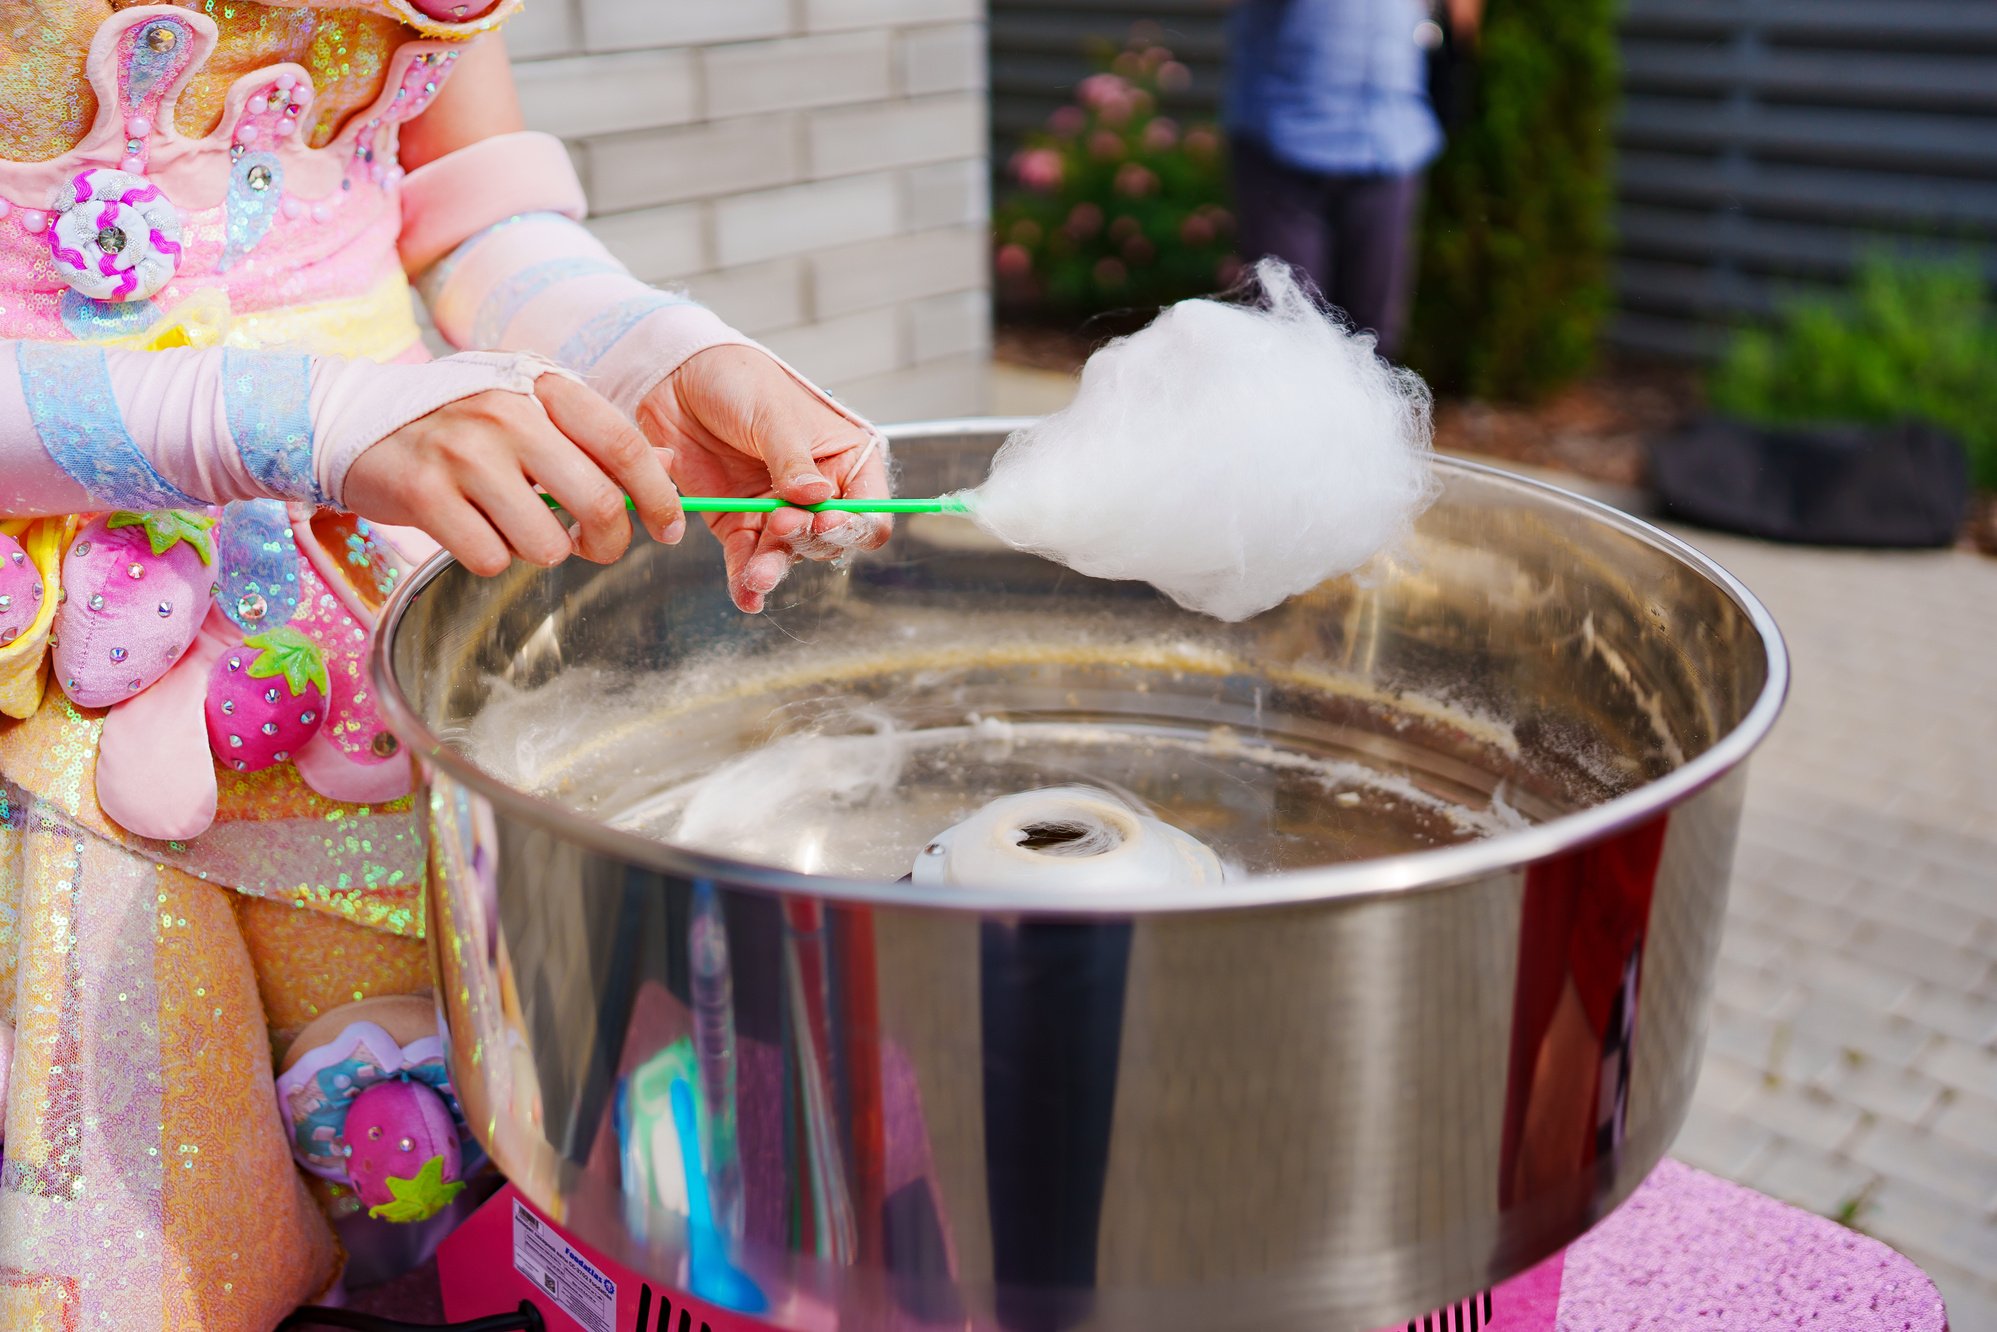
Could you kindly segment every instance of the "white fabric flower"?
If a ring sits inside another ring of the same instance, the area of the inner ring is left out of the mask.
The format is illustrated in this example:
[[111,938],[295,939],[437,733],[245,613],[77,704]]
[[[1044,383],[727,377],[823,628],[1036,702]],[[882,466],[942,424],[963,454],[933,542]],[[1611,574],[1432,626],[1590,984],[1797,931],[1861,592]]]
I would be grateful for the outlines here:
[[177,211],[156,185],[142,175],[110,168],[83,170],[65,187],[56,205],[56,217],[47,234],[58,273],[70,287],[85,297],[105,301],[135,301],[149,299],[173,279],[181,258],[181,221]]

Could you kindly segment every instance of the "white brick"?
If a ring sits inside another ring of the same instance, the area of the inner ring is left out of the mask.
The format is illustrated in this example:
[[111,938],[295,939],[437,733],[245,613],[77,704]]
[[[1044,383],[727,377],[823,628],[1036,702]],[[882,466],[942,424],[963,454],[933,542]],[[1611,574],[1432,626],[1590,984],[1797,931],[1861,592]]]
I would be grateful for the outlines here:
[[599,134],[689,122],[696,116],[697,104],[693,54],[682,51],[652,51],[620,55],[540,61],[521,66],[516,72],[523,110],[530,127],[563,136]]
[[1800,1090],[1788,1085],[1769,1087],[1763,1085],[1735,1112],[1744,1118],[1772,1129],[1783,1140],[1825,1154],[1834,1153],[1850,1139],[1861,1123],[1861,1115],[1857,1109],[1814,1089]]
[[1933,1137],[1895,1123],[1880,1120],[1860,1135],[1849,1154],[1856,1162],[1892,1179],[1907,1181],[1980,1212],[1997,1211],[1997,1158],[1963,1152],[1950,1142],[1937,1142]]
[[1821,1081],[1822,1088],[1839,1101],[1879,1117],[1911,1125],[1921,1124],[1941,1100],[1944,1086],[1931,1078],[1904,1068],[1867,1061],[1841,1060]]
[[812,257],[815,311],[822,317],[984,285],[987,276],[986,241],[983,232],[963,227],[901,236],[841,248],[818,250]]
[[915,362],[921,363],[964,354],[983,354],[990,351],[992,336],[992,315],[989,293],[983,289],[945,294],[914,302],[907,307],[908,344]]
[[[1936,1259],[1986,1277],[1997,1268],[1997,1222],[1973,1215],[1970,1210],[1907,1180],[1888,1178],[1874,1192],[1860,1218],[1864,1231],[1904,1252],[1924,1267],[1937,1266]],[[1950,1327],[1958,1332],[1982,1332],[1992,1324],[1969,1321],[1953,1302],[1947,1306]]]
[[816,113],[808,122],[812,174],[823,177],[961,158],[982,150],[985,133],[985,104],[979,96],[950,95],[875,107],[853,108]]
[[587,48],[598,51],[651,47],[694,45],[788,35],[791,30],[790,0],[581,0]]
[[976,19],[982,15],[983,0],[805,0],[806,27],[814,31],[830,29],[912,25]]
[[1949,1087],[1979,1095],[1997,1101],[1997,1049],[1975,1047],[1959,1041],[1944,1039],[1931,1046],[1917,1066]]
[[1720,1054],[1708,1052],[1702,1063],[1695,1091],[1697,1103],[1710,1109],[1723,1112],[1734,1112],[1766,1086],[1766,1075],[1759,1070]]
[[686,280],[688,293],[716,312],[734,327],[753,336],[801,325],[807,321],[805,264],[801,258],[789,258],[702,274]]
[[860,381],[846,382],[835,386],[842,401],[875,422],[885,424],[900,421],[928,420],[981,415],[987,410],[990,388],[990,362],[984,355],[974,355],[936,361]]
[[749,191],[790,183],[799,177],[799,155],[795,121],[789,116],[762,116],[737,119],[590,141],[593,201],[596,207],[611,211]]
[[1932,1129],[1936,1134],[1986,1156],[1997,1156],[1997,1103],[1968,1093],[1959,1093],[1950,1100],[1935,1119]]
[[987,80],[986,35],[983,24],[971,23],[910,30],[898,37],[898,67],[903,93],[913,95],[984,90]]
[[[1872,1172],[1845,1161],[1829,1159],[1819,1153],[1778,1145],[1759,1163],[1745,1182],[1759,1191],[1819,1215],[1836,1216],[1840,1210],[1863,1198],[1874,1179]],[[1863,1210],[1856,1219],[1863,1225]]]
[[1746,1176],[1774,1144],[1774,1138],[1766,1129],[1733,1115],[1707,1110],[1695,1104],[1671,1149],[1672,1156],[1694,1166],[1725,1178],[1738,1180]]
[[644,282],[663,282],[685,277],[712,266],[707,259],[705,205],[683,204],[594,217],[589,226],[613,254]]
[[903,173],[905,218],[909,227],[920,230],[953,225],[985,225],[990,217],[989,170],[986,158],[981,157],[911,168]]
[[719,202],[716,206],[716,236],[720,265],[731,266],[785,255],[813,252],[829,246],[879,238],[896,232],[899,212],[895,177],[883,174],[822,182],[754,193]]
[[573,0],[536,0],[525,6],[502,30],[508,54],[516,63],[574,53],[580,45]]
[[705,79],[707,114],[716,117],[886,99],[891,93],[890,37],[884,30],[710,47],[700,53]]
[[767,336],[766,343],[802,374],[828,387],[893,371],[900,363],[900,335],[895,311],[886,309],[859,313]]

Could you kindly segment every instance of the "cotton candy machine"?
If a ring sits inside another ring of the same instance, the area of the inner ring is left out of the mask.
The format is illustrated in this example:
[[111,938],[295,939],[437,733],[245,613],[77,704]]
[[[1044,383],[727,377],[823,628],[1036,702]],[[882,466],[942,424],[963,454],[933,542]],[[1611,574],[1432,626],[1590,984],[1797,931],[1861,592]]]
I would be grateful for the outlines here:
[[[1720,568],[1644,523],[1546,487],[1465,464],[1442,464],[1443,495],[1392,561],[1235,626],[1187,614],[1142,585],[1098,583],[995,544],[949,516],[904,520],[888,548],[845,569],[801,568],[761,618],[731,609],[711,542],[481,580],[444,561],[410,580],[392,608],[377,664],[396,729],[431,765],[435,835],[431,927],[456,1076],[473,1124],[515,1187],[566,1232],[647,1279],[777,1328],[1361,1329],[1396,1324],[1485,1290],[1576,1238],[1642,1181],[1680,1127],[1697,1071],[1747,758],[1779,711],[1787,664],[1768,614]],[[967,422],[898,431],[899,488],[928,495],[976,483],[1005,423]]]

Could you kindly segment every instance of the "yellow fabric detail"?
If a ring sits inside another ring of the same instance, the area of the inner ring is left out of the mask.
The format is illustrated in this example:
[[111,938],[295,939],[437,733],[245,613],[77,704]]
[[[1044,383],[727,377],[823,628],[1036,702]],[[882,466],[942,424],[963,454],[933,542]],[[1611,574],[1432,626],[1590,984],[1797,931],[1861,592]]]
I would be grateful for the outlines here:
[[394,269],[362,295],[246,313],[233,312],[225,292],[212,288],[201,288],[144,331],[99,342],[109,349],[154,351],[178,348],[210,348],[223,345],[246,349],[288,348],[315,354],[366,358],[384,362],[394,360],[420,341],[407,276]]
[[45,667],[48,645],[60,596],[61,563],[69,541],[78,527],[78,518],[66,517],[11,521],[5,525],[21,544],[41,575],[44,593],[33,623],[10,644],[0,648],[0,714],[20,720],[34,714],[42,701],[46,679]]

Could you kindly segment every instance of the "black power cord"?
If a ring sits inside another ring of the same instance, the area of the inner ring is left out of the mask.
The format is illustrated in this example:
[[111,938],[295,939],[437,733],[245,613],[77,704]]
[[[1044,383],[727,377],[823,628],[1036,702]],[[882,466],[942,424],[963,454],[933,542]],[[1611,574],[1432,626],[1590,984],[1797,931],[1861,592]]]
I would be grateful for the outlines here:
[[450,1324],[434,1325],[409,1323],[341,1309],[308,1306],[298,1309],[278,1325],[277,1332],[316,1327],[342,1329],[350,1329],[354,1332],[546,1332],[546,1325],[540,1312],[530,1301],[522,1300],[515,1312]]

